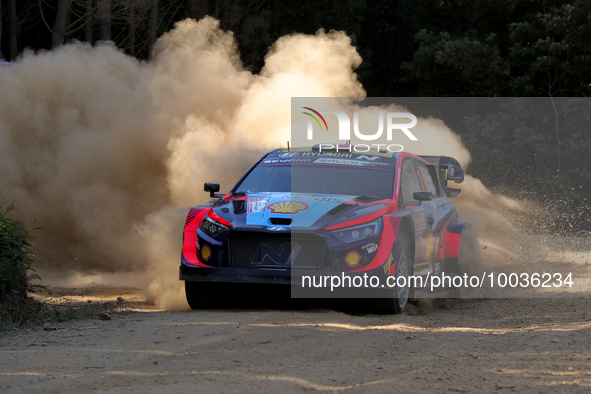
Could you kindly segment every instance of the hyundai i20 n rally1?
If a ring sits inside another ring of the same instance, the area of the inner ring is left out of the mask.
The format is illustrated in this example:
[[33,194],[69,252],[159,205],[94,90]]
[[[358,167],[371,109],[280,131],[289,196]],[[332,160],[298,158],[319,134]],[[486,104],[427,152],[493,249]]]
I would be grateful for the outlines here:
[[[347,146],[339,146],[340,150],[322,150],[316,146],[308,149],[279,149],[269,152],[251,167],[226,195],[218,195],[220,184],[206,183],[204,187],[215,200],[190,209],[184,227],[180,279],[184,280],[188,304],[194,309],[213,307],[221,295],[216,290],[216,284],[265,284],[300,286],[305,275],[367,275],[398,278],[413,275],[426,278],[456,271],[464,222],[459,221],[456,209],[448,198],[457,196],[460,190],[447,187],[448,181],[463,182],[464,174],[458,161],[446,156],[417,156],[406,152],[390,153],[380,152],[350,153]],[[374,299],[374,306],[380,313],[399,313],[405,310],[412,287],[409,282],[391,281],[394,285],[384,297]]]

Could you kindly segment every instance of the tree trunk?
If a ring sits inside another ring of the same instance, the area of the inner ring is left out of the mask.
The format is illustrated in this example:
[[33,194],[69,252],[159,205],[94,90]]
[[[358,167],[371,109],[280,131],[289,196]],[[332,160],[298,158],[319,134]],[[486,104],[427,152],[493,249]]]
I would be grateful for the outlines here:
[[151,4],[149,24],[149,35],[148,58],[152,58],[154,54],[153,51],[153,47],[156,40],[157,31],[158,5],[158,0],[151,0]]
[[135,37],[136,27],[136,17],[135,12],[136,12],[134,7],[132,3],[130,8],[129,25],[129,53],[131,56],[135,56],[136,36]]
[[229,2],[228,0],[224,0],[223,3],[223,14],[222,25],[224,30],[228,30],[229,28]]
[[105,41],[111,41],[111,0],[102,0],[101,14],[100,27],[100,32],[99,39]]
[[52,31],[52,48],[56,48],[60,46],[64,43],[64,39],[66,34],[67,26],[68,12],[71,0],[58,0],[57,8],[56,17]]
[[2,36],[2,0],[0,0],[0,60],[3,60],[3,54],[1,50]]
[[91,44],[92,46],[92,0],[85,0],[85,18],[84,16],[85,24],[85,41]]
[[199,20],[208,14],[209,4],[209,0],[189,0],[189,17],[190,17],[196,20]]
[[9,45],[9,61],[15,61],[17,54],[17,23],[16,0],[9,0]]

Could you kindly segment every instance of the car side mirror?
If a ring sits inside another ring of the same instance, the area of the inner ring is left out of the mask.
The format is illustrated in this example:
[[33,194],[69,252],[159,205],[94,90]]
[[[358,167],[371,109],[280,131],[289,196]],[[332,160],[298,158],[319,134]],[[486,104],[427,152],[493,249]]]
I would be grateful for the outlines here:
[[219,196],[214,195],[217,191],[218,193],[220,189],[220,184],[216,183],[205,183],[204,186],[204,191],[209,192],[210,192],[210,197],[214,198]]
[[422,201],[431,201],[433,198],[432,192],[424,191],[413,192],[413,199],[416,200],[420,201],[422,204]]

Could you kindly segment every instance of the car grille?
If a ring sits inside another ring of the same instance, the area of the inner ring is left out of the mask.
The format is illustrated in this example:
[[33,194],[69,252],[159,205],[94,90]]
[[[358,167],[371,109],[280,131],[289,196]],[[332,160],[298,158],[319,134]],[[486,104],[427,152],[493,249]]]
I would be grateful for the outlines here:
[[263,233],[255,233],[235,232],[229,236],[230,266],[238,268],[282,268],[293,267],[311,269],[329,269],[331,265],[330,254],[324,238],[311,235],[295,235],[291,236],[283,234],[278,235]]

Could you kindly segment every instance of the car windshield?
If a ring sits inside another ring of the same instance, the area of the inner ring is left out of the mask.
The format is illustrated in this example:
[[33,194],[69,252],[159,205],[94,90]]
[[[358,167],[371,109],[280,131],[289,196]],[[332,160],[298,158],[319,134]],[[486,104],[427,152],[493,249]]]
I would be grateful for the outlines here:
[[343,195],[375,197],[381,199],[392,198],[393,184],[393,171],[389,168],[360,167],[340,165],[312,164],[296,164],[292,165],[260,164],[236,187],[236,192],[256,193],[261,192],[286,192]]

